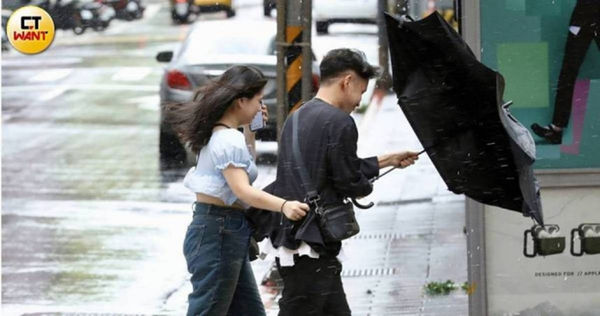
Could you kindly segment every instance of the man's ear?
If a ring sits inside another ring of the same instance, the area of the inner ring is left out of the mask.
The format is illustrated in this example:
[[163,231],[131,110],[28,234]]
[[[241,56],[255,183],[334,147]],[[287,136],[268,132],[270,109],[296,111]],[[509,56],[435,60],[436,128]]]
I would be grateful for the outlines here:
[[349,88],[352,79],[352,75],[350,74],[346,74],[341,81],[342,89],[343,90],[347,90],[345,89]]

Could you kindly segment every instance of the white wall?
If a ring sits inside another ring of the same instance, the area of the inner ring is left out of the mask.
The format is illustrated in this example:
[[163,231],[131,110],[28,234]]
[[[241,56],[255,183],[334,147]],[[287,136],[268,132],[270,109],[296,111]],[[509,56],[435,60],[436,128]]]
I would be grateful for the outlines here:
[[[487,273],[488,312],[490,316],[519,315],[536,315],[595,316],[600,315],[600,254],[575,257],[570,254],[570,234],[572,229],[577,227],[582,223],[600,223],[600,188],[542,188],[542,202],[544,210],[544,220],[546,224],[559,224],[562,235],[566,237],[566,247],[564,253],[545,257],[527,258],[523,255],[523,232],[532,226],[532,221],[515,212],[500,209],[495,207],[485,206],[486,269]],[[553,273],[554,276],[540,275],[540,273]]]

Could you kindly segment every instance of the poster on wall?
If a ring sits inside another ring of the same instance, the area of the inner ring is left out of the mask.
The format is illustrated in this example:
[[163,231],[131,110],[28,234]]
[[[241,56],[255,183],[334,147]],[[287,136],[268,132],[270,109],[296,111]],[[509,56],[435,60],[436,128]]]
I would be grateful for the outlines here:
[[513,101],[512,112],[535,134],[538,154],[537,169],[600,168],[600,1],[592,0],[539,1],[529,0],[507,0],[503,1],[481,1],[481,28],[482,62],[488,66],[499,71],[506,79],[507,84],[505,98]]
[[564,190],[560,196],[552,191],[542,191],[545,220],[548,224],[545,229],[535,225],[528,219],[514,215],[494,207],[486,207],[485,233],[486,237],[486,268],[488,316],[535,316],[539,315],[564,316],[600,316],[600,226],[597,210],[588,206],[600,204],[600,198],[595,189]]

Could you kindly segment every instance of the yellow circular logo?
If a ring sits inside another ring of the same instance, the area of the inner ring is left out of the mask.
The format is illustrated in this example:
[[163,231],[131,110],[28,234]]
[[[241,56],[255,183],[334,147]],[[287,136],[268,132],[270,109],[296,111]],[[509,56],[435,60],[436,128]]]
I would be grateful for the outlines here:
[[15,11],[8,20],[6,27],[7,37],[14,48],[20,52],[26,54],[37,54],[42,52],[50,46],[54,38],[55,32],[54,22],[49,14],[44,10],[35,6],[25,6]]

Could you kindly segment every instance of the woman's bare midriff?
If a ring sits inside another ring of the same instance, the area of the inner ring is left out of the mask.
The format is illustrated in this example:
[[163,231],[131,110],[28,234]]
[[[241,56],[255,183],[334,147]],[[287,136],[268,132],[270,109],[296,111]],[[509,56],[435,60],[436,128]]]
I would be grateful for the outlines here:
[[244,209],[242,205],[240,205],[237,201],[232,205],[227,205],[220,199],[215,197],[200,193],[196,193],[196,200],[197,202],[210,204],[225,207],[229,207],[238,209],[242,210]]

